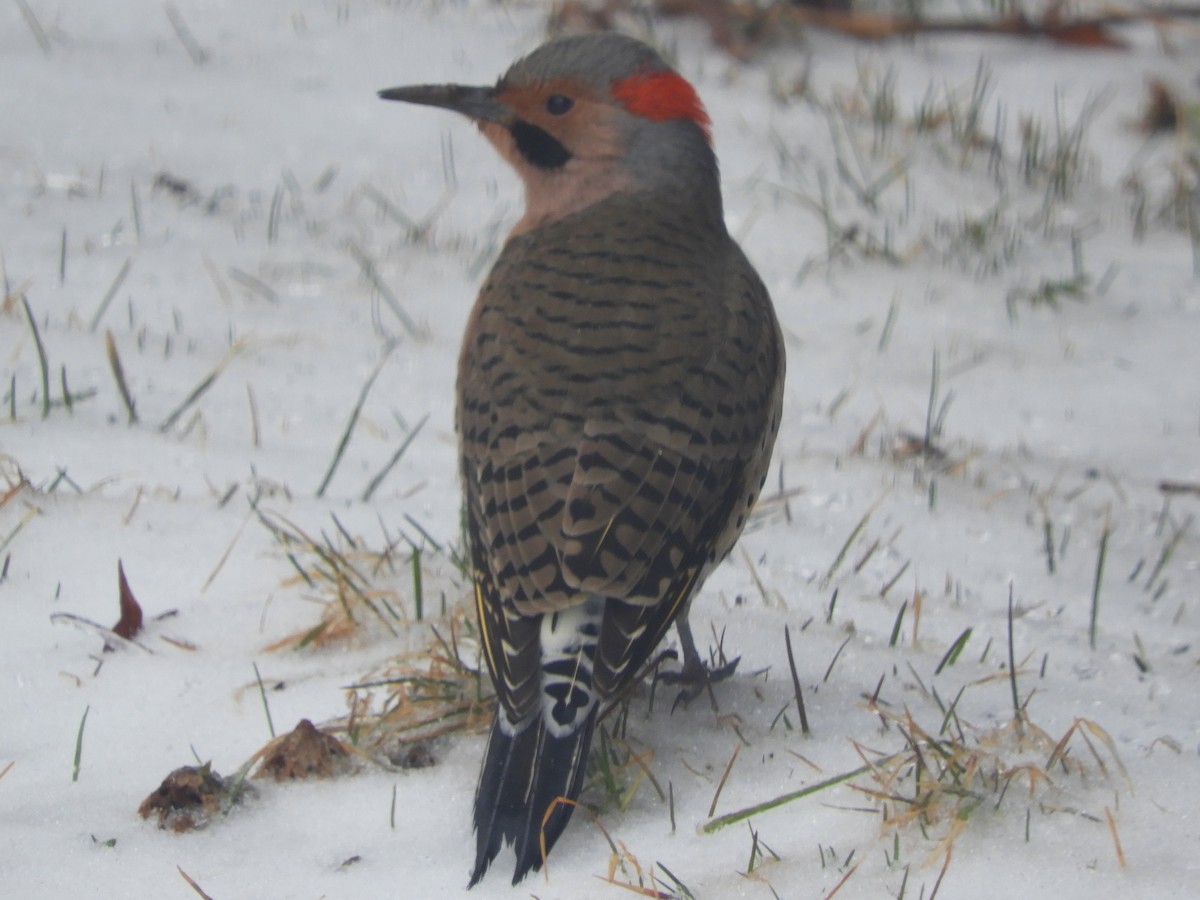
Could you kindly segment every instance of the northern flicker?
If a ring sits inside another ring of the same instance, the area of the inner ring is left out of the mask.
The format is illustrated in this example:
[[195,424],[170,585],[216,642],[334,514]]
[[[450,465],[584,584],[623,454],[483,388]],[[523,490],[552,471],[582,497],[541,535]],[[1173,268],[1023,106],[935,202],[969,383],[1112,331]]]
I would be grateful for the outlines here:
[[569,821],[582,785],[596,716],[634,681],[673,622],[679,631],[686,675],[707,678],[685,620],[689,601],[739,537],[763,484],[780,420],[785,350],[767,289],[725,227],[709,119],[693,87],[648,46],[622,35],[605,33],[554,39],[514,64],[495,86],[423,85],[382,90],[381,98],[454,110],[471,118],[524,182],[526,206],[481,290],[464,334],[458,368],[457,419],[470,555],[483,652],[499,700],[475,797],[476,857],[469,884],[478,883],[504,843],[515,845],[514,885],[540,864]]

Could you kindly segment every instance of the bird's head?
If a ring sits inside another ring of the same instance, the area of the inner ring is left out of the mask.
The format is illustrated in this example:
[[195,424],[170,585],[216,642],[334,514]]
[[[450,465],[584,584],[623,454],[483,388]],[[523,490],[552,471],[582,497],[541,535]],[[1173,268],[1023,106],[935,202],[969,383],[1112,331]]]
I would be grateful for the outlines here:
[[709,118],[694,88],[649,46],[617,33],[597,33],[553,40],[512,65],[494,86],[426,85],[392,88],[380,92],[381,98],[453,110],[471,118],[524,180],[527,212],[513,233],[528,231],[589,206],[616,192],[663,191],[691,196],[708,212],[720,217],[720,199],[715,158],[712,152]]

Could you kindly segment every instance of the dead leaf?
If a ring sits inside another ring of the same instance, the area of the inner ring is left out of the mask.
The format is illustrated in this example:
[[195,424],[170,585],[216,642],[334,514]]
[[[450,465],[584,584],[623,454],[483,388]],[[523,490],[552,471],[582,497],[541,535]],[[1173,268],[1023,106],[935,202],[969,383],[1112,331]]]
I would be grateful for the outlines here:
[[311,778],[330,778],[350,772],[353,768],[350,759],[350,750],[338,739],[316,728],[310,720],[302,719],[292,732],[275,739],[260,751],[261,761],[253,777],[258,778],[273,778],[278,782]]
[[127,640],[131,640],[142,630],[143,616],[142,611],[130,588],[125,575],[122,563],[119,559],[118,564],[120,617],[118,623],[112,629],[114,633]]
[[200,767],[185,766],[172,771],[158,788],[147,797],[139,807],[138,812],[144,819],[156,814],[158,827],[180,833],[206,828],[214,814],[237,800],[229,783],[206,764]]

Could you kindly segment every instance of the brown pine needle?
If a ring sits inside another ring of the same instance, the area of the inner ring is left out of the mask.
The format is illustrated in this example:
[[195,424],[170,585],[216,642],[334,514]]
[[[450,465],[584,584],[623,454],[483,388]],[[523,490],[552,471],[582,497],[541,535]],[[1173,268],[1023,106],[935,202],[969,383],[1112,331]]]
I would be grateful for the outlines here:
[[739,545],[739,550],[757,588],[763,600],[764,606],[771,607],[772,603],[767,589],[758,572],[757,568],[749,554],[744,547]]
[[202,586],[199,592],[205,593],[217,576],[225,564],[239,540],[246,526],[251,520],[254,514],[254,510],[250,508],[231,540]]
[[196,893],[198,895],[205,900],[213,900],[213,898],[204,891],[181,867],[177,865],[177,869],[182,877]]
[[1120,868],[1125,869],[1127,865],[1120,840],[1115,821],[1107,805],[1104,811],[1114,845],[1116,855]]
[[710,819],[714,816],[717,803],[733,767],[741,748],[742,744],[738,743],[723,773],[712,801],[708,815]]
[[560,804],[571,806],[578,810],[582,810],[590,815],[594,823],[606,840],[614,857],[619,857],[620,852],[598,815],[592,811],[565,797],[559,796],[552,801],[544,813],[539,831],[539,847],[541,855],[542,869],[545,879],[549,882],[549,873],[545,832],[545,827],[551,815]]
[[946,848],[946,855],[944,863],[932,890],[930,894],[929,900],[935,900],[937,894],[943,879],[947,871],[951,861],[953,846],[951,845]]
[[853,867],[849,869],[834,888],[825,896],[824,900],[829,900],[834,897],[851,877],[853,876],[862,863],[861,858]]

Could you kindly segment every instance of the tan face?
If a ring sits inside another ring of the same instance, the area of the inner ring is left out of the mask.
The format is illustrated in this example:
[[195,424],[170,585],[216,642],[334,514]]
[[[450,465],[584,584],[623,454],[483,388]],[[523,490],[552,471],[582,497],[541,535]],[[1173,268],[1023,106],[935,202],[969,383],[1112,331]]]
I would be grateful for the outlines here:
[[627,114],[609,97],[602,97],[586,83],[568,79],[559,79],[542,84],[514,86],[499,85],[493,97],[513,114],[507,122],[479,121],[482,132],[523,179],[526,190],[526,215],[513,231],[514,235],[568,214],[632,184],[632,178],[620,168],[626,151],[619,126],[620,117]]

